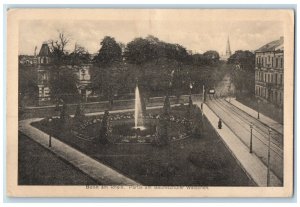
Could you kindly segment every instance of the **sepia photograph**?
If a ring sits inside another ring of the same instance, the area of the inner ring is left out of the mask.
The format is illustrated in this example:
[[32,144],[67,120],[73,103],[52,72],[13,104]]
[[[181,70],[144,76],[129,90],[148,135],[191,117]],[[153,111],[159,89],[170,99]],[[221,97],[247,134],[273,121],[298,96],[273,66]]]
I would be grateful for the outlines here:
[[7,79],[7,193],[12,196],[27,196],[124,197],[175,197],[292,197],[293,187],[293,159],[294,27],[294,10],[197,9],[8,9]]

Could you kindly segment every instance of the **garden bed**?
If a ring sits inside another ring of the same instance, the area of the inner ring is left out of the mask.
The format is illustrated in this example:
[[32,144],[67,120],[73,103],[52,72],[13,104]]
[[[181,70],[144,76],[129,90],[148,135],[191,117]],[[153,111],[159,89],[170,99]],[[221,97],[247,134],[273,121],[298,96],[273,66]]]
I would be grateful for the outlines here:
[[[161,186],[243,186],[250,186],[254,185],[253,181],[249,178],[228,150],[206,119],[203,119],[204,131],[201,136],[191,136],[185,139],[179,139],[164,146],[159,146],[148,144],[133,143],[127,144],[101,144],[94,140],[87,140],[78,138],[69,130],[58,124],[54,124],[52,130],[43,125],[43,121],[32,124],[47,133],[51,133],[57,138],[93,158],[107,165],[134,180],[138,181],[144,185]],[[181,116],[186,113],[185,107],[172,108],[172,115]],[[101,116],[97,116],[87,118],[93,120],[101,120]],[[169,130],[172,134],[176,131],[175,126]],[[160,110],[154,110],[150,112],[154,114]]]

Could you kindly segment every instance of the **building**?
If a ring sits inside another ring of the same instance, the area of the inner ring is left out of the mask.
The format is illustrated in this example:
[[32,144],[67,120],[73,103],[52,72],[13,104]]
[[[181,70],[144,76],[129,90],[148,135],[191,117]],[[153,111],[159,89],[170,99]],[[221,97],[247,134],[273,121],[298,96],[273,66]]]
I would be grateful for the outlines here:
[[230,46],[230,44],[229,35],[228,37],[226,47],[226,51],[225,56],[223,53],[220,58],[220,59],[225,61],[229,60],[228,59],[232,54]]
[[38,95],[37,99],[38,105],[44,105],[49,103],[51,99],[50,94],[50,82],[49,84],[50,79],[51,61],[51,53],[48,44],[44,42],[41,47],[41,48],[37,57],[37,79],[38,91]]
[[256,97],[260,99],[274,104],[278,106],[283,106],[283,88],[284,84],[283,80],[284,76],[284,38],[280,36],[280,39],[271,42],[261,47],[255,51],[255,59],[256,57],[255,66],[255,93]]
[[[34,103],[34,105],[49,105],[52,101],[52,103],[56,101],[51,99],[50,82],[51,78],[55,78],[51,72],[54,66],[51,58],[51,52],[48,44],[44,41],[37,56],[35,48],[35,55],[31,56],[19,55],[19,67],[23,70],[29,71],[36,81],[35,98],[31,95],[30,99],[32,99],[31,104]],[[73,71],[77,75],[78,79],[78,83],[77,88],[79,93],[82,97],[83,100],[87,100],[88,94],[89,96],[91,92],[89,88],[89,85],[91,81],[90,70],[92,66],[91,64],[84,64],[79,66],[65,65],[59,66],[62,68],[66,68]]]

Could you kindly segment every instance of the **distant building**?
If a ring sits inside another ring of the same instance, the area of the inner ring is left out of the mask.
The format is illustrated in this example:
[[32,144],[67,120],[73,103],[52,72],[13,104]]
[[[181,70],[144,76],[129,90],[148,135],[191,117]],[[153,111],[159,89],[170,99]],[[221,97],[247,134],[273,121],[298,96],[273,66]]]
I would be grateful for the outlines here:
[[[36,51],[34,56],[19,55],[19,63],[23,69],[27,70],[31,69],[31,73],[36,77],[37,88],[36,97],[31,97],[37,105],[45,105],[49,104],[55,100],[51,100],[50,87],[50,79],[54,77],[52,76],[51,71],[55,65],[52,64],[51,53],[50,49],[47,43],[44,42],[41,47],[37,56]],[[76,66],[66,65],[62,65],[61,68],[66,68],[71,70],[77,75],[78,79],[78,86],[77,84],[78,91],[82,98],[86,100],[88,95],[92,92],[87,88],[90,83],[91,78],[90,73],[91,64],[85,64],[80,66],[74,65]]]
[[37,82],[39,91],[38,92],[38,98],[37,96],[38,101],[38,105],[42,105],[47,104],[51,100],[50,93],[50,83],[51,57],[51,53],[48,44],[44,42],[41,47],[41,48],[37,57],[38,62],[37,69]]
[[92,64],[85,64],[78,67],[74,67],[76,75],[77,75],[79,81],[77,86],[79,94],[81,95],[84,100],[87,100],[87,97],[91,94],[91,90],[90,90],[89,86],[91,82],[91,78],[90,69],[92,68]]
[[226,47],[226,51],[225,56],[223,53],[220,58],[220,59],[225,61],[229,60],[228,59],[232,54],[230,46],[230,44],[229,35],[228,37]]
[[19,63],[23,65],[33,65],[37,64],[37,60],[36,56],[28,55],[19,55]]
[[284,38],[280,36],[280,39],[271,42],[261,47],[255,51],[256,62],[255,63],[255,93],[256,97],[274,104],[279,106],[283,106],[283,88],[284,84],[283,80],[284,68]]

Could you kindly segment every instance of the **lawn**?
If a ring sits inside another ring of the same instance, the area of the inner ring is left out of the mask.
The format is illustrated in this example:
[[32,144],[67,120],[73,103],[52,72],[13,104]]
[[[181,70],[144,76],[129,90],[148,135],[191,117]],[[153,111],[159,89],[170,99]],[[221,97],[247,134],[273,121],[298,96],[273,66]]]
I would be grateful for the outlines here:
[[[206,119],[204,117],[204,127],[205,131],[201,137],[191,136],[185,139],[169,142],[167,146],[157,146],[150,144],[133,143],[113,144],[102,145],[95,140],[86,140],[77,138],[68,130],[56,130],[54,133],[55,137],[95,159],[105,164],[127,176],[145,185],[158,186],[254,186],[253,182],[246,174],[228,150]],[[50,129],[43,127],[38,122],[33,125],[47,132]]]
[[29,138],[19,132],[18,163],[18,185],[94,185],[99,184],[88,176],[57,156]]

